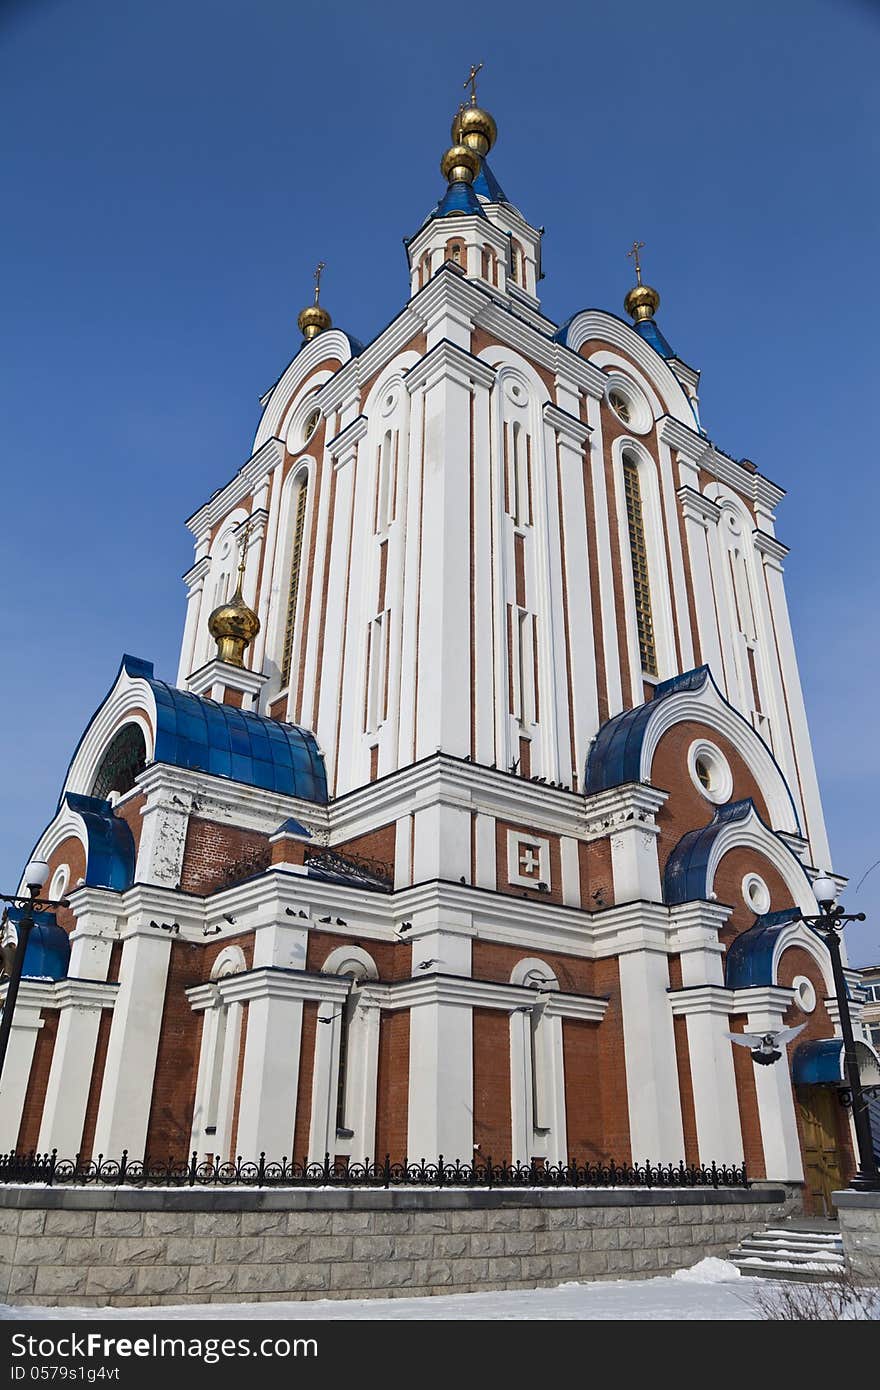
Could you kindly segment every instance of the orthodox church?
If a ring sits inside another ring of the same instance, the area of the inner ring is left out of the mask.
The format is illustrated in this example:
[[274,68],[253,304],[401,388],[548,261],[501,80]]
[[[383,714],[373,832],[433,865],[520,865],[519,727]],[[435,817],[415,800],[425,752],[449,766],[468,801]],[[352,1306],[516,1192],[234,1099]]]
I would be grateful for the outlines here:
[[[78,1155],[332,1160],[403,1159],[747,1164],[748,1176],[802,1185],[815,1204],[854,1167],[848,1112],[840,1105],[841,1043],[828,952],[798,917],[817,910],[810,882],[831,864],[783,582],[786,548],[774,531],[782,490],[753,463],[716,446],[700,419],[697,372],[670,344],[657,322],[660,294],[643,282],[637,242],[625,316],[583,308],[558,325],[541,312],[542,234],[509,199],[487,161],[498,132],[472,87],[441,164],[446,190],[406,246],[409,298],[367,346],[334,325],[318,294],[298,318],[303,342],[268,393],[248,460],[188,519],[194,545],[177,679],[160,679],[147,659],[127,655],[73,753],[56,810],[33,852],[49,864],[48,896],[65,904],[40,915],[28,951],[1,1092],[0,1148]],[[779,1064],[758,1067],[727,1035],[803,1025]],[[866,1079],[876,1078],[877,1055],[862,1042]]]

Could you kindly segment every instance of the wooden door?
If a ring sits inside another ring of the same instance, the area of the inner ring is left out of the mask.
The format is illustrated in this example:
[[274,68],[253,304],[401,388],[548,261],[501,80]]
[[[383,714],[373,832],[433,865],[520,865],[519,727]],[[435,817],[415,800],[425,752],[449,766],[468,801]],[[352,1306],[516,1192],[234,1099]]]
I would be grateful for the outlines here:
[[832,1086],[809,1085],[796,1088],[796,1095],[801,1125],[806,1188],[809,1201],[809,1207],[813,1214],[834,1218],[836,1214],[831,1201],[831,1192],[844,1186],[838,1134],[838,1114],[840,1107],[837,1089]]

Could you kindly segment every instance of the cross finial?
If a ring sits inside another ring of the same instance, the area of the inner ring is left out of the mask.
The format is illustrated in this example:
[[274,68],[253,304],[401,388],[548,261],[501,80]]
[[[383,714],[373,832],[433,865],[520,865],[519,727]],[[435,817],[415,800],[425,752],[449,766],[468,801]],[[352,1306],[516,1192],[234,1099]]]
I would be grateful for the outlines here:
[[632,248],[627,253],[627,257],[634,259],[635,268],[638,284],[640,287],[642,283],[641,276],[641,268],[639,256],[639,251],[644,248],[645,243],[637,240],[633,242]]
[[319,261],[314,272],[315,288],[315,304],[319,304],[320,282],[322,273],[326,266],[323,261]]
[[463,85],[466,89],[469,85],[471,89],[470,100],[472,105],[476,105],[477,101],[476,88],[476,77],[483,68],[483,62],[476,65],[470,64],[470,73]]
[[239,528],[237,540],[239,551],[238,578],[238,588],[240,593],[243,580],[246,562],[246,553],[248,546],[251,532],[257,522],[255,516],[250,516]]

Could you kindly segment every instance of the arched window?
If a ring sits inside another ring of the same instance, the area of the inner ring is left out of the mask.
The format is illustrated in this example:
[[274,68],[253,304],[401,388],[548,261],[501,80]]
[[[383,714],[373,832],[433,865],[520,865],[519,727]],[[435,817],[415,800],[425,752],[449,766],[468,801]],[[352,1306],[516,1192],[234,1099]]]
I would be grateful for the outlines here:
[[283,687],[288,685],[290,678],[297,606],[299,591],[308,495],[308,475],[303,473],[299,482],[295,501],[292,509],[293,523],[293,533],[286,616],[281,665],[281,682]]
[[564,1073],[561,1018],[548,1012],[548,1003],[559,986],[555,975],[544,962],[533,959],[519,961],[511,974],[511,983],[534,992],[534,1003],[512,1011],[510,1020],[512,1128],[512,1153],[515,1161],[528,1163],[536,1159],[552,1162],[564,1160],[566,1152]]
[[313,1159],[322,1160],[325,1153],[341,1157],[371,1153],[375,1129],[375,1089],[378,1061],[379,1007],[374,1000],[365,1001],[363,990],[378,974],[374,961],[361,947],[343,946],[335,949],[324,962],[321,973],[345,981],[349,987],[343,997],[337,989],[318,1005],[318,1020],[326,1025],[317,1029],[313,1073],[309,1152]]
[[106,751],[94,779],[90,795],[101,800],[107,800],[113,792],[120,797],[131,790],[137,776],[146,767],[146,744],[142,728],[137,723],[128,723],[113,738]]
[[638,463],[632,455],[624,453],[622,461],[624,489],[629,538],[629,543],[639,649],[642,668],[645,673],[657,676],[658,670],[649,571]]

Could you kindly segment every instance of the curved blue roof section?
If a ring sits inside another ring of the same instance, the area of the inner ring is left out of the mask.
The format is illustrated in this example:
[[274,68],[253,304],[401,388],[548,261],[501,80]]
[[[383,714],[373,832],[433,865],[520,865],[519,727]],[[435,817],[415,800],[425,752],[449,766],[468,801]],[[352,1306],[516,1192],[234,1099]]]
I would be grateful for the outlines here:
[[715,840],[727,825],[748,819],[755,809],[752,799],[747,799],[717,807],[710,823],[687,833],[679,840],[669,855],[664,872],[664,901],[668,904],[676,904],[708,898],[708,866]]
[[182,691],[154,678],[152,663],[125,655],[121,666],[131,676],[146,679],[154,693],[157,709],[155,760],[231,779],[267,790],[323,804],[328,800],[326,770],[315,737],[310,731]]
[[785,927],[791,923],[800,920],[801,914],[797,908],[791,907],[772,913],[768,913],[758,918],[753,926],[737,936],[728,949],[725,960],[725,984],[730,990],[773,985],[772,968],[773,956],[778,938]]
[[[57,923],[55,914],[50,912],[37,912],[33,914],[34,926],[30,933],[25,954],[22,973],[24,978],[60,980],[67,977],[70,954],[70,946],[67,934]],[[16,925],[25,909],[11,907],[8,913],[9,920]]]
[[795,1049],[792,1059],[792,1079],[794,1083],[804,1085],[838,1083],[843,1079],[843,1038],[835,1038],[811,1040],[802,1043]]
[[85,883],[90,886],[111,888],[117,891],[125,891],[133,884],[136,855],[134,840],[128,824],[122,819],[114,815],[112,805],[109,801],[68,793],[66,797],[67,805],[84,820],[87,838],[87,859]]
[[471,214],[486,217],[472,185],[464,182],[456,182],[449,185],[445,193],[432,214],[432,218],[447,216],[453,214]]
[[473,189],[476,194],[492,203],[509,202],[498,181],[484,158],[481,162],[480,172],[474,182]]
[[668,342],[653,319],[639,321],[633,325],[634,331],[657,352],[661,356],[666,359],[678,357]]
[[708,666],[703,666],[676,676],[657,685],[650,700],[632,709],[624,711],[602,725],[589,751],[586,768],[584,790],[588,795],[630,782],[640,781],[641,752],[646,728],[660,701],[682,691],[700,689],[712,679]]

